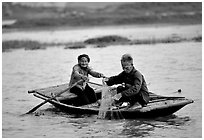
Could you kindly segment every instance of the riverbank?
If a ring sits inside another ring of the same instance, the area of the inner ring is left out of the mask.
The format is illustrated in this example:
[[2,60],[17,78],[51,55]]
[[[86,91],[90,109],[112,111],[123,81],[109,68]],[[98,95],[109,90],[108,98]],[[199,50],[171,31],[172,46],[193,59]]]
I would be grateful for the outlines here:
[[[95,47],[104,47],[112,45],[123,45],[146,44],[167,43],[171,43],[189,41],[202,41],[202,24],[194,25],[181,25],[159,24],[153,25],[135,25],[113,26],[101,26],[84,28],[68,28],[70,27],[64,28],[62,27],[57,29],[43,30],[17,30],[10,32],[4,32],[2,35],[2,47],[3,45],[2,52],[17,48],[25,48],[26,50],[45,49],[48,47],[57,47],[61,46],[67,49],[74,49],[85,48],[90,46]],[[91,39],[99,39],[93,43],[89,43],[85,41]]]
[[196,36],[192,38],[183,38],[176,35],[174,35],[167,38],[157,39],[147,39],[129,40],[129,39],[117,36],[106,36],[98,38],[89,39],[84,41],[85,42],[79,42],[55,43],[41,43],[37,41],[25,40],[27,41],[20,41],[16,40],[10,41],[3,41],[2,44],[2,52],[7,52],[13,50],[11,49],[16,49],[23,48],[26,50],[30,50],[45,49],[48,47],[55,47],[64,46],[64,49],[80,49],[88,47],[93,47],[97,48],[106,47],[112,45],[134,45],[149,44],[168,43],[175,43],[187,41],[192,42],[192,41],[197,42],[201,42],[202,40],[202,36]]

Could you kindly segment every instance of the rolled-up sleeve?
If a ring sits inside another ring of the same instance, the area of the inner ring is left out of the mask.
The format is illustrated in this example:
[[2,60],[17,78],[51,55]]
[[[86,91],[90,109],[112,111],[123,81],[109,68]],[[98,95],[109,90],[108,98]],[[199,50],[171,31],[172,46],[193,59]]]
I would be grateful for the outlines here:
[[73,69],[73,74],[75,78],[79,79],[84,75],[80,74],[79,70],[80,72],[80,68],[78,66],[74,66]]

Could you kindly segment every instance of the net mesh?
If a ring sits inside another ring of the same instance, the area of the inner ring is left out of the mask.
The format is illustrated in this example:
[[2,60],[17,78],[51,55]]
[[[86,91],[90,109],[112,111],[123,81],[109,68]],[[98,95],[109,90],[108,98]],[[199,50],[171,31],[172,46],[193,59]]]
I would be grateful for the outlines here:
[[101,100],[101,104],[99,109],[98,118],[103,119],[105,119],[107,115],[108,109],[109,111],[111,107],[113,102],[113,98],[112,97],[116,94],[116,90],[112,90],[111,87],[107,86],[108,85],[103,84],[102,92],[101,97],[102,95]]

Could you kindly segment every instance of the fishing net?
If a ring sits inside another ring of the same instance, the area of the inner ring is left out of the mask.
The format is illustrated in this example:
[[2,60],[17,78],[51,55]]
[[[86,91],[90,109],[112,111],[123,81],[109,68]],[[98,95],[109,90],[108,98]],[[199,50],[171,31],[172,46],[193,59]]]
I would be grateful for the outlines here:
[[101,104],[99,109],[98,118],[103,119],[105,119],[107,115],[107,112],[110,111],[111,105],[112,107],[113,99],[112,97],[117,93],[117,91],[108,86],[103,82],[102,92],[101,97]]

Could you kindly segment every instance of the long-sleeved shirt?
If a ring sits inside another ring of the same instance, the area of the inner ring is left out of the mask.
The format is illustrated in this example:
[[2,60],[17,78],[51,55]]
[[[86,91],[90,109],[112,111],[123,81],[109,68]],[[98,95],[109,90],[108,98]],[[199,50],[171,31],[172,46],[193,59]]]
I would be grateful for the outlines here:
[[[93,70],[89,67],[85,68],[80,67],[79,63],[78,65],[77,63],[73,68],[71,75],[70,82],[69,81],[69,86],[71,86],[78,81],[82,79],[83,76],[87,76],[87,78],[89,74],[94,77],[99,78],[100,78],[102,74],[97,72]],[[79,83],[75,86],[79,86],[77,87],[82,88],[84,83],[83,81]]]
[[110,77],[108,81],[107,80],[107,85],[112,86],[110,85],[119,84],[125,83],[125,85],[128,85],[128,89],[121,92],[122,96],[129,97],[130,97],[137,94],[141,94],[144,100],[147,102],[149,101],[149,94],[146,82],[143,75],[137,70],[133,67],[133,70],[129,73],[125,73],[124,71],[119,74],[120,75]]

